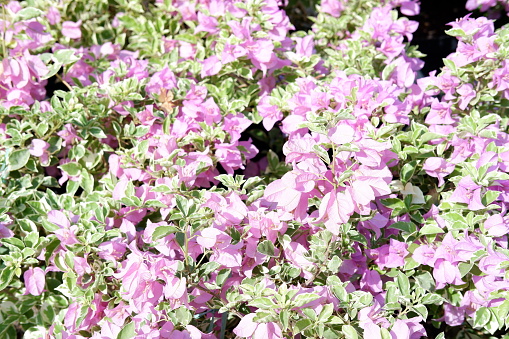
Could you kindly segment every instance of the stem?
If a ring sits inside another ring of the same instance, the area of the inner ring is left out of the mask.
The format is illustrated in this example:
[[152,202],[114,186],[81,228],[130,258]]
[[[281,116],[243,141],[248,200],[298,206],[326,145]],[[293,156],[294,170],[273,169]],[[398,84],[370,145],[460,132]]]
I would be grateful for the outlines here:
[[[321,266],[319,266],[316,271],[305,283],[304,286],[310,287],[311,284],[321,272]],[[324,256],[324,261],[327,260],[330,253],[331,247],[332,242],[336,241],[337,237],[334,235],[333,235],[330,240],[327,244],[327,248],[325,253]]]
[[71,92],[72,90],[72,86],[67,82],[57,73],[55,75]]

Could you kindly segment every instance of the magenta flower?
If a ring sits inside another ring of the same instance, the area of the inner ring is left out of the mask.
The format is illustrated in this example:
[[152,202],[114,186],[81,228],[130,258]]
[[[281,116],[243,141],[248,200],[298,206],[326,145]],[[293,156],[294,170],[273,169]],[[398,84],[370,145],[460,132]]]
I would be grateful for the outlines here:
[[426,172],[430,176],[438,178],[439,182],[438,183],[438,187],[442,186],[445,182],[443,178],[453,172],[455,168],[455,165],[447,162],[445,159],[438,157],[431,157],[426,159],[425,163],[423,164],[423,168]]
[[200,32],[206,32],[212,34],[214,34],[218,32],[218,22],[216,18],[212,17],[206,15],[201,12],[198,12],[198,20],[199,24],[195,29],[194,34],[196,34]]
[[126,251],[127,245],[121,241],[123,240],[119,238],[115,238],[111,240],[104,242],[98,246],[99,251],[98,256],[102,259],[111,261],[115,261],[120,260]]
[[63,22],[62,27],[62,34],[66,37],[73,39],[80,39],[82,35],[80,28],[82,21],[80,20],[77,22],[67,21]]
[[247,55],[247,50],[243,47],[239,45],[234,45],[226,44],[221,54],[221,61],[223,65],[234,61],[241,57]]
[[37,267],[35,268],[29,268],[24,274],[24,278],[26,289],[25,294],[41,295],[44,290],[45,284],[45,272],[41,268]]
[[339,0],[322,0],[320,5],[321,11],[322,12],[330,15],[334,17],[339,17],[344,8],[344,6],[343,1]]
[[501,214],[496,214],[487,218],[484,223],[484,227],[488,232],[489,235],[495,237],[500,237],[509,233],[509,222],[507,218],[503,218]]
[[414,260],[422,265],[426,265],[431,266],[433,267],[436,259],[434,257],[435,253],[435,249],[433,248],[429,245],[423,244],[414,250],[412,257]]
[[272,105],[268,102],[270,101],[268,96],[264,96],[259,102],[257,107],[259,115],[263,117],[262,123],[264,127],[267,131],[271,130],[276,122],[283,119],[283,114],[277,105]]
[[341,224],[346,223],[354,212],[354,202],[353,198],[348,191],[340,192],[333,190],[325,195],[322,200],[319,209],[319,214],[317,222],[324,222],[327,229],[335,235],[339,235]]
[[273,322],[263,323],[257,323],[253,321],[253,320],[257,313],[251,313],[244,316],[240,322],[237,326],[233,331],[236,335],[243,338],[262,339],[283,339],[283,335],[281,330],[278,324]]
[[307,35],[307,36],[303,38],[299,38],[297,37],[293,39],[296,41],[296,45],[295,49],[297,54],[303,57],[310,57],[314,52],[314,43],[313,36],[311,35]]
[[430,113],[426,116],[425,123],[430,125],[437,124],[452,124],[456,122],[451,116],[451,103],[439,102],[436,98],[432,100]]
[[460,96],[459,97],[458,106],[462,111],[466,108],[470,101],[476,97],[476,93],[473,88],[472,84],[464,84],[457,88],[457,92]]
[[203,67],[201,73],[201,77],[203,78],[207,76],[210,76],[218,74],[222,67],[221,63],[216,55],[212,55],[212,56],[202,61]]
[[466,283],[461,280],[461,274],[457,265],[443,259],[438,259],[435,263],[433,272],[433,276],[436,282],[436,288],[439,289],[444,288],[448,284],[460,285]]
[[400,9],[401,13],[407,16],[414,16],[419,14],[420,12],[420,6],[419,1],[414,0],[410,0],[408,1],[402,1]]
[[475,211],[486,208],[481,201],[481,186],[474,183],[470,176],[466,176],[459,181],[458,185],[453,193],[449,199],[450,202],[456,202],[468,204],[468,208]]
[[49,152],[47,151],[50,146],[46,141],[39,139],[33,139],[31,144],[29,147],[29,151],[31,155],[35,156],[40,158],[42,166],[43,165],[49,165]]

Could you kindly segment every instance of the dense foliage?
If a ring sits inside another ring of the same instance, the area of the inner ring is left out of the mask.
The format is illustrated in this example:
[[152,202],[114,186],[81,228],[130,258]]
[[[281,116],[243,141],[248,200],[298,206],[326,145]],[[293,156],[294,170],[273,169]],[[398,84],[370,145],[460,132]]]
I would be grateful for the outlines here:
[[[0,338],[57,338],[341,338],[500,337],[509,327],[509,216],[505,216],[509,205],[509,27],[495,30],[493,20],[468,16],[451,23],[447,34],[458,38],[457,51],[444,59],[444,67],[427,75],[420,74],[423,55],[410,43],[419,23],[408,18],[420,13],[416,0],[321,0],[311,31],[295,31],[280,2],[273,0],[159,0],[155,1],[123,0],[30,0],[0,5]],[[468,1],[467,8],[486,11],[498,1]]]

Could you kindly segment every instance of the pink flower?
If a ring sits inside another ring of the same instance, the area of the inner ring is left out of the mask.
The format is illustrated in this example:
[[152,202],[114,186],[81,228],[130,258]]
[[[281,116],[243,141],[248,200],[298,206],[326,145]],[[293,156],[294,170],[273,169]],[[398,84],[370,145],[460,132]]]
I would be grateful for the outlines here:
[[253,321],[253,320],[257,313],[251,313],[244,316],[240,322],[237,326],[233,331],[237,336],[245,338],[262,339],[283,339],[282,331],[281,330],[277,323],[270,322],[266,323],[257,323]]
[[457,92],[460,96],[459,97],[458,107],[462,110],[466,108],[470,101],[476,97],[476,93],[473,88],[472,84],[464,84],[457,88]]
[[47,16],[46,16],[48,20],[51,25],[54,25],[60,22],[61,18],[60,14],[57,8],[53,6],[51,6],[48,11]]
[[66,37],[73,39],[80,39],[82,35],[81,32],[80,28],[82,21],[80,20],[77,22],[67,21],[63,22],[62,27],[62,34]]
[[423,244],[418,247],[418,248],[413,251],[412,257],[414,260],[422,265],[434,266],[435,259],[434,257],[435,253],[435,249],[428,245]]
[[509,233],[509,222],[508,220],[503,218],[501,214],[496,214],[489,217],[485,220],[484,225],[485,229],[487,230],[489,235],[495,237],[499,237],[505,235]]
[[324,222],[327,229],[335,235],[339,235],[341,224],[346,223],[354,212],[354,202],[352,197],[348,191],[340,192],[333,190],[325,195],[322,200],[319,209],[319,216],[317,222]]
[[198,20],[199,24],[195,29],[194,34],[196,34],[200,32],[207,32],[211,34],[214,34],[218,32],[218,27],[217,29],[218,22],[216,18],[212,17],[206,15],[201,12],[198,12]]
[[41,268],[37,267],[35,268],[29,268],[24,274],[24,278],[26,289],[25,294],[41,295],[44,290],[45,284],[45,272]]
[[432,125],[435,124],[452,124],[456,122],[451,116],[451,103],[440,102],[435,97],[431,104],[431,109],[427,116],[426,115],[425,123]]
[[456,202],[468,204],[468,208],[475,211],[486,208],[481,201],[481,186],[474,183],[470,176],[466,176],[459,181],[458,185],[453,193],[449,199],[450,202]]
[[322,12],[330,15],[334,17],[339,17],[344,8],[344,6],[343,1],[337,0],[322,0],[320,7]]
[[262,122],[264,127],[267,131],[271,130],[276,122],[283,119],[283,114],[277,105],[272,105],[268,102],[270,101],[268,96],[265,96],[259,101],[258,106],[258,112],[263,118]]
[[106,260],[112,261],[116,261],[122,258],[122,257],[126,251],[127,245],[121,241],[123,240],[119,238],[115,238],[111,240],[103,243],[98,246],[99,251],[98,254],[101,259]]
[[299,38],[297,37],[293,39],[297,42],[296,43],[295,49],[297,54],[303,57],[310,57],[314,52],[314,40],[312,35],[308,35],[303,38]]
[[438,259],[435,263],[433,272],[433,276],[436,282],[436,288],[439,289],[444,288],[448,284],[460,285],[466,283],[461,280],[461,274],[457,265],[443,259]]
[[43,140],[39,139],[33,139],[31,144],[29,147],[29,151],[31,155],[35,156],[40,158],[42,166],[43,165],[49,165],[49,153],[47,150],[50,146],[50,144]]
[[407,16],[414,16],[419,14],[420,12],[420,6],[418,1],[414,0],[409,0],[411,1],[402,1],[400,9],[401,13]]
[[443,178],[453,172],[455,168],[455,165],[447,162],[445,159],[438,157],[431,157],[426,159],[425,163],[423,164],[423,168],[426,172],[430,176],[438,178],[439,181],[438,186],[440,187],[445,183]]
[[201,73],[201,77],[203,78],[206,76],[210,76],[218,74],[222,67],[221,63],[216,55],[212,55],[212,56],[204,60],[203,59],[202,65],[203,65]]

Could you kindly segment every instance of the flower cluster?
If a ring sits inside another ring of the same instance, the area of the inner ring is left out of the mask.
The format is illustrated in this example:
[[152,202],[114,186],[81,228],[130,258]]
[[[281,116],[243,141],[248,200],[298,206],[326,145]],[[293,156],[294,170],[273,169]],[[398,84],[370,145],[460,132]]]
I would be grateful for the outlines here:
[[27,338],[225,338],[231,333],[241,338],[282,338],[305,337],[342,338],[421,338],[442,325],[440,337],[502,333],[508,324],[509,146],[508,124],[509,82],[509,27],[495,30],[493,20],[468,16],[451,23],[447,33],[459,39],[456,52],[444,59],[444,68],[419,78],[423,56],[410,44],[418,23],[405,17],[419,14],[419,1],[321,0],[312,30],[294,32],[280,0],[115,1],[99,0],[34,0],[27,4],[13,1],[1,6],[0,123],[0,336],[13,339],[22,331]]

